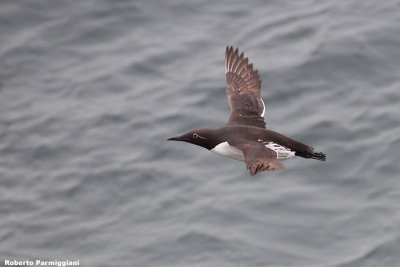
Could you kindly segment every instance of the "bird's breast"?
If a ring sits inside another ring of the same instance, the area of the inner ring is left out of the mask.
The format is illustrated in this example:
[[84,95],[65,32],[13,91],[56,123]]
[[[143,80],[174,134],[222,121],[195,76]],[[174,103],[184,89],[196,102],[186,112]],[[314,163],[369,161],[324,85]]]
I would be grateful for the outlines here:
[[231,145],[226,141],[219,144],[212,149],[210,150],[213,152],[223,156],[238,160],[242,161],[246,160],[244,158],[244,156],[241,150]]

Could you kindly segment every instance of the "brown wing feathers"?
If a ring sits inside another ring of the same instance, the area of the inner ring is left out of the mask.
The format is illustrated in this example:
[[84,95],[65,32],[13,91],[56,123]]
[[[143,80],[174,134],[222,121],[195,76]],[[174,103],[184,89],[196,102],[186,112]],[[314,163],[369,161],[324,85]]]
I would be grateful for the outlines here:
[[233,50],[233,47],[227,47],[225,61],[225,69],[227,85],[226,90],[229,103],[231,107],[231,116],[227,124],[241,124],[264,128],[265,128],[265,124],[264,120],[261,116],[264,110],[264,106],[260,96],[261,81],[259,77],[258,71],[253,69],[253,65],[248,63],[248,58],[244,58],[244,53],[239,54],[238,49]]
[[[261,80],[259,79],[259,75],[257,70],[253,70],[253,64],[248,64],[248,58],[244,58],[244,53],[238,54],[238,49],[234,50],[233,51],[233,47],[227,47],[226,51],[225,72],[226,74],[231,73],[235,75],[230,76],[233,78],[232,82],[235,81],[238,83],[231,83],[232,89],[234,91],[240,90],[244,91],[244,90],[252,92],[256,97],[260,97]],[[228,85],[229,83],[227,79]]]
[[235,144],[235,147],[239,148],[243,153],[245,157],[246,166],[248,170],[250,170],[251,175],[255,175],[258,172],[266,170],[279,170],[284,169],[283,165],[279,161],[277,158],[276,152],[259,144],[253,143],[247,141],[247,143],[241,143]]

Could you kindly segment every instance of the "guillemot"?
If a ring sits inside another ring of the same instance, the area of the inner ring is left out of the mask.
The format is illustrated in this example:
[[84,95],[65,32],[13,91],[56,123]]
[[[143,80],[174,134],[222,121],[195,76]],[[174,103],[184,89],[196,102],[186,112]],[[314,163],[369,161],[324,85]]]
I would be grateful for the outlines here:
[[191,131],[180,136],[170,138],[167,140],[178,141],[182,141],[203,147],[223,156],[246,162],[246,166],[252,175],[265,170],[272,170],[285,169],[279,160],[289,159],[297,156],[325,161],[326,157],[324,153],[320,152],[315,152],[312,147],[274,131],[266,129],[266,124],[264,120],[265,106],[260,94],[261,81],[257,70],[253,69],[253,64],[249,64],[243,53],[239,54],[238,49],[234,50],[232,46],[227,46],[225,56],[226,91],[231,110],[231,114],[227,123],[218,129],[198,128]]

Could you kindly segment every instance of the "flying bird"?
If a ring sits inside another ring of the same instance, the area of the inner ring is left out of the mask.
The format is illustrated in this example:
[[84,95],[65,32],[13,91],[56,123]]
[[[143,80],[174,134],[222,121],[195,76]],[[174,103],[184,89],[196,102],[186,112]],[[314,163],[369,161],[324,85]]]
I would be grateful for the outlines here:
[[240,55],[238,49],[234,50],[232,46],[227,46],[225,56],[226,92],[231,110],[231,114],[227,123],[218,129],[198,128],[190,131],[180,136],[170,138],[167,140],[176,141],[182,141],[203,147],[223,156],[232,158],[238,160],[244,161],[252,176],[261,171],[285,169],[280,161],[298,156],[305,158],[310,158],[325,161],[326,157],[324,153],[320,152],[315,152],[312,147],[274,131],[266,129],[266,124],[264,120],[265,106],[260,94],[261,81],[257,70],[253,69],[253,64],[249,64],[247,56],[245,59],[243,52]]

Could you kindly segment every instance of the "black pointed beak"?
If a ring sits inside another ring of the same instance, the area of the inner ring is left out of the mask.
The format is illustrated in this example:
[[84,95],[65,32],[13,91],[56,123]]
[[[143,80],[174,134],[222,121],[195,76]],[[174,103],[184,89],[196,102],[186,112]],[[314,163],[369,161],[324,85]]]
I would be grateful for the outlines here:
[[187,141],[190,139],[186,137],[176,136],[178,137],[172,137],[166,140],[169,141]]

